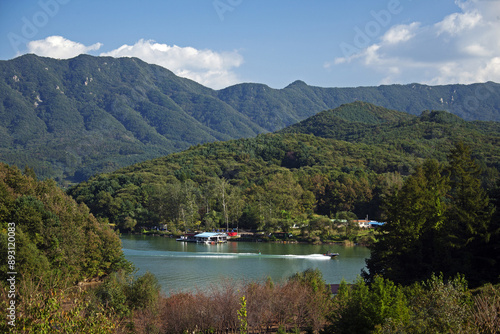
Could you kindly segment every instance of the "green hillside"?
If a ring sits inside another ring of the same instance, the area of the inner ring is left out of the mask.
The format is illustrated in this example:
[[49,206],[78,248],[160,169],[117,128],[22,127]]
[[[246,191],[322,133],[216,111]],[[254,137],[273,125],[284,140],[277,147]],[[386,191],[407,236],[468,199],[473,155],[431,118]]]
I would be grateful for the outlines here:
[[[427,159],[432,158],[444,163],[455,143],[461,141],[470,146],[476,159],[484,167],[485,183],[494,184],[500,165],[500,147],[499,124],[492,122],[467,122],[443,112],[427,112],[415,117],[363,103],[354,103],[314,116],[324,122],[317,124],[319,128],[343,122],[339,129],[347,127],[353,131],[333,137],[334,132],[319,136],[311,125],[302,129],[303,124],[313,124],[307,121],[274,134],[260,135],[252,139],[243,139],[199,145],[188,150],[124,168],[110,174],[99,175],[70,189],[69,193],[78,201],[85,202],[97,216],[106,217],[123,229],[152,225],[163,222],[180,229],[200,227],[208,229],[218,227],[235,226],[272,230],[301,223],[312,213],[332,215],[342,211],[352,211],[359,217],[369,216],[376,219],[382,219],[380,209],[381,199]],[[346,118],[361,119],[368,123],[350,121]],[[315,132],[306,134],[304,129]]]
[[[299,80],[282,89],[274,89],[262,84],[244,83],[216,91],[175,75],[167,69],[132,58],[97,57],[82,55],[72,59],[60,60],[29,55],[25,55],[8,61],[0,61],[0,161],[21,167],[31,166],[40,178],[53,178],[64,185],[85,180],[97,173],[110,172],[124,166],[184,150],[193,145],[210,142],[252,137],[262,133],[276,131],[306,119],[321,111],[335,108],[356,101],[366,101],[380,106],[418,116],[424,110],[446,110],[467,120],[500,121],[500,85],[492,82],[468,85],[427,86],[418,84],[347,88],[323,88],[310,86]],[[356,116],[351,110],[345,110],[337,116],[349,121],[378,122],[376,112]]]
[[414,119],[416,117],[406,113],[388,109],[364,102],[357,101],[349,104],[344,104],[335,109],[323,111],[301,122],[281,130],[281,133],[304,133],[326,138],[333,138],[341,140],[348,140],[349,135],[355,134],[360,131],[364,131],[371,128],[371,126],[378,126],[384,123],[395,123]]
[[39,176],[56,178],[60,182],[64,180],[78,181],[86,179],[97,172],[110,171],[126,165],[185,149],[194,144],[243,137],[248,137],[267,131],[213,96],[213,91],[189,80],[180,78],[164,68],[147,64],[137,59],[98,58],[84,55],[68,60],[58,60],[27,55],[12,60],[0,62],[0,154],[1,160],[21,166],[28,165],[34,168]]
[[487,165],[498,167],[499,151],[497,147],[500,139],[500,122],[484,122],[480,121],[468,122],[457,116],[444,111],[424,111],[418,118],[404,113],[375,106],[371,104],[362,102],[356,102],[351,104],[343,105],[337,109],[324,111],[308,119],[284,129],[278,133],[311,134],[318,137],[340,140],[355,143],[361,143],[383,147],[388,150],[398,150],[420,158],[436,158],[442,161],[455,142],[461,141],[475,149],[474,154]]
[[[2,253],[7,254],[7,250],[12,248],[12,239],[15,240],[15,267],[19,273],[18,281],[32,280],[41,284],[49,284],[60,285],[102,277],[127,265],[124,259],[119,238],[106,223],[97,220],[89,211],[87,207],[78,204],[58,187],[53,180],[37,181],[34,177],[32,170],[26,170],[24,174],[17,168],[0,163],[0,246]],[[17,271],[8,266],[7,260],[0,264],[2,281],[5,282],[8,272]]]

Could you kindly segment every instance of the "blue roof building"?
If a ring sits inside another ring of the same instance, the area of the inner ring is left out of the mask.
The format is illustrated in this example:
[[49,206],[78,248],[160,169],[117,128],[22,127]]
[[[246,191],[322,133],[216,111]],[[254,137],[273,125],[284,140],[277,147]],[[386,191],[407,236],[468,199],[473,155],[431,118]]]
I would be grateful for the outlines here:
[[204,233],[196,234],[194,237],[198,243],[215,244],[222,243],[226,243],[227,241],[227,234],[223,233],[213,232],[202,232]]

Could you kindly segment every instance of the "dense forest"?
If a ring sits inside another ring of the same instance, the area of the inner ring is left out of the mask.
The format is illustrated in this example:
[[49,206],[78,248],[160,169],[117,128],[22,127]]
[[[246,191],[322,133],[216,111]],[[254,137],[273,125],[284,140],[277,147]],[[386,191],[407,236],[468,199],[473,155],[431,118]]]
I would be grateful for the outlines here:
[[[85,205],[78,204],[61,190],[53,180],[37,181],[32,170],[27,169],[23,175],[16,167],[10,167],[4,164],[0,164],[0,219],[2,234],[1,244],[2,254],[7,254],[7,234],[2,232],[7,231],[9,222],[14,224],[16,244],[16,264],[19,268],[28,267],[30,271],[23,271],[23,279],[38,278],[55,280],[59,277],[65,277],[72,282],[82,281],[104,276],[120,268],[124,261],[119,238],[107,225],[93,216]],[[5,281],[8,270],[6,262],[2,261],[0,273],[3,282]]]
[[381,229],[377,241],[372,247],[372,251],[364,276],[367,281],[373,280],[375,276],[381,275],[397,283],[408,284],[429,278],[431,274],[440,272],[449,277],[459,273],[465,276],[471,286],[479,286],[488,282],[500,282],[500,257],[498,251],[500,247],[500,216],[497,210],[499,198],[498,193],[500,182],[489,195],[481,183],[481,170],[474,160],[468,147],[460,143],[450,152],[447,164],[441,164],[434,160],[428,160],[415,171],[394,194],[385,200],[385,211],[387,215],[387,223]]
[[498,106],[500,99],[500,85],[492,82],[469,85],[426,86],[418,84],[347,88],[324,88],[309,86],[299,80],[282,89],[274,89],[262,84],[244,83],[216,91],[175,75],[167,69],[132,58],[93,57],[85,54],[68,60],[59,60],[31,55],[26,55],[7,61],[0,61],[0,161],[22,167],[32,167],[40,178],[53,178],[61,185],[65,186],[86,180],[91,176],[183,150],[201,143],[252,137],[258,134],[276,131],[308,118],[323,110],[328,110],[353,101],[365,101],[418,116],[425,109],[446,110],[466,120],[500,121]]
[[[498,175],[500,152],[498,122],[468,122],[446,112],[425,112],[418,117],[360,102],[356,102],[319,114],[308,120],[274,134],[260,135],[252,139],[243,139],[195,146],[186,151],[131,166],[110,174],[102,174],[69,189],[68,193],[78,201],[86,203],[96,216],[107,219],[121,230],[129,230],[168,224],[169,230],[228,228],[245,228],[271,231],[280,230],[289,231],[292,227],[311,226],[308,222],[318,215],[334,218],[339,214],[349,212],[360,218],[387,219],[381,209],[382,201],[427,159],[434,159],[442,163],[446,162],[448,154],[457,142],[462,142],[469,146],[482,171],[481,178],[486,189],[494,189]],[[328,236],[332,227],[328,220],[315,220],[322,228],[324,236]]]
[[62,312],[62,306],[72,295],[69,291],[79,282],[86,282],[104,277],[114,272],[122,270],[130,272],[131,266],[124,258],[118,236],[109,226],[93,216],[85,205],[78,204],[61,190],[53,180],[37,181],[33,170],[27,169],[23,173],[15,167],[10,167],[2,163],[0,167],[0,251],[3,257],[0,266],[1,287],[0,292],[0,303],[4,316],[0,326],[2,332],[52,333],[51,324],[68,328],[79,325],[81,329],[106,328],[112,327],[112,323],[100,314],[98,309],[86,315],[80,312],[86,307],[85,300],[76,301],[74,311]]

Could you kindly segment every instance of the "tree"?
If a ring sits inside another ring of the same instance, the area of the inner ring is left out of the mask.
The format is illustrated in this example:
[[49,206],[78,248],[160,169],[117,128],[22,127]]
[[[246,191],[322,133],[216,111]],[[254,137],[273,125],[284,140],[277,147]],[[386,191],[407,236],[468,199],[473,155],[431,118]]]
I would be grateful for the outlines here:
[[340,286],[337,296],[333,300],[333,304],[332,311],[329,317],[330,323],[325,329],[325,333],[373,333],[376,327],[378,327],[389,319],[399,323],[407,323],[409,319],[410,313],[409,305],[401,287],[396,285],[391,281],[383,278],[380,276],[375,276],[372,284],[368,285],[360,278],[350,287],[343,281]]
[[227,202],[229,210],[228,211],[228,219],[232,226],[234,227],[235,222],[237,222],[241,216],[243,212],[243,210],[245,203],[243,195],[241,189],[236,187],[232,187],[230,192],[227,198]]
[[490,267],[495,265],[491,252],[490,238],[494,232],[491,222],[495,208],[490,205],[488,195],[481,185],[481,169],[471,156],[470,148],[459,142],[449,155],[449,166],[447,170],[451,188],[449,194],[450,207],[446,214],[447,222],[445,239],[450,249],[450,264],[449,271],[466,273],[468,279],[473,285],[491,275]]
[[288,215],[300,214],[300,202],[303,191],[302,187],[297,182],[291,172],[274,174],[265,184],[261,197],[262,199],[259,205],[262,205],[265,219],[263,226],[266,231],[272,231],[278,229],[281,220]]
[[201,212],[203,215],[208,214],[215,209],[215,204],[217,196],[217,194],[215,188],[215,184],[216,183],[207,181],[199,186],[200,197],[201,203],[201,208],[202,212]]
[[220,213],[217,212],[213,210],[203,216],[203,222],[207,231],[213,230],[219,226],[220,218]]
[[481,241],[486,242],[490,239],[489,228],[489,224],[493,213],[493,209],[489,203],[489,199],[486,192],[481,186],[481,182],[480,177],[481,171],[477,163],[472,159],[470,149],[462,143],[458,143],[449,156],[449,166],[447,171],[449,175],[451,189],[449,193],[451,204],[447,217],[450,222],[448,232],[451,232],[449,243],[454,247],[464,247],[476,241]]
[[326,188],[325,193],[326,198],[323,210],[327,210],[326,214],[331,214],[338,211],[350,211],[355,212],[356,207],[361,203],[367,202],[373,198],[372,191],[367,179],[363,175],[347,174],[341,174],[338,179],[330,182]]
[[227,197],[228,197],[229,186],[230,187],[229,183],[226,179],[222,178],[218,179],[216,179],[216,188],[219,199],[220,199],[220,203],[222,207],[223,216],[226,227],[226,230],[228,230],[229,224],[228,201]]
[[346,240],[347,239],[349,239],[355,235],[359,229],[359,225],[354,221],[358,219],[357,218],[355,214],[351,212],[342,211],[336,213],[334,223],[338,226],[340,226],[344,231]]
[[425,162],[423,166],[417,168],[414,174],[407,179],[400,190],[395,192],[388,200],[386,209],[387,215],[387,221],[378,236],[378,242],[373,246],[371,258],[367,260],[368,272],[362,273],[366,279],[371,280],[378,274],[399,283],[409,283],[427,277],[433,272],[439,269],[437,265],[440,261],[440,241],[439,237],[445,221],[445,208],[444,201],[447,189],[447,179],[441,174],[443,167],[433,159]]
[[498,248],[497,227],[491,223],[494,211],[485,191],[481,186],[480,169],[478,165],[472,158],[469,148],[459,142],[449,155],[449,165],[445,168],[435,161],[428,161],[406,180],[400,190],[395,192],[389,199],[386,207],[387,221],[378,236],[378,240],[372,248],[371,258],[367,260],[368,271],[362,274],[369,281],[378,274],[400,283],[408,283],[429,278],[431,274],[441,272],[448,276],[453,276],[458,273],[463,273],[472,286],[476,286],[485,281],[497,281],[499,271],[495,269],[499,266],[497,252]]
[[194,224],[198,217],[198,205],[197,207],[198,189],[196,183],[188,178],[181,186],[180,201],[180,208],[179,206],[180,213],[180,217],[185,226],[189,229],[193,228]]

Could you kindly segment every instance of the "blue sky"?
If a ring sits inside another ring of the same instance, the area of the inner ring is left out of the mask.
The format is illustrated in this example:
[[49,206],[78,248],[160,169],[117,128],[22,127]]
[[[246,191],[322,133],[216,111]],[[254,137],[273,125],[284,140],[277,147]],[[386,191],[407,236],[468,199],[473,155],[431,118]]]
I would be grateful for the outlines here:
[[416,82],[430,84],[465,83],[490,81],[500,82],[500,0],[363,0],[349,1],[327,0],[148,0],[141,1],[120,0],[0,0],[0,59],[7,60],[25,53],[32,53],[55,58],[70,58],[82,53],[120,57],[138,57],[147,62],[161,65],[181,76],[190,78],[212,88],[218,89],[242,82],[264,83],[274,88],[282,88],[296,80],[302,80],[311,85],[327,87],[345,87]]

